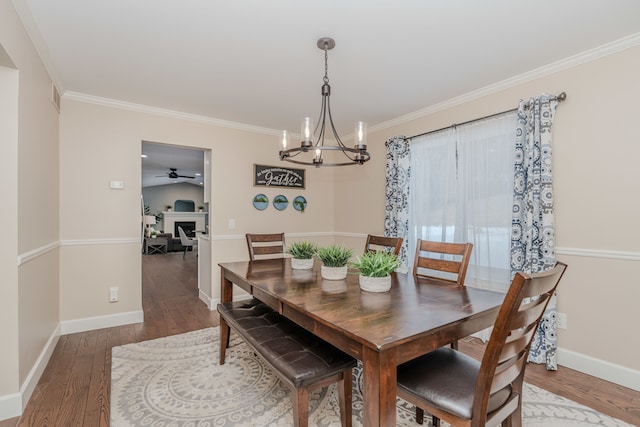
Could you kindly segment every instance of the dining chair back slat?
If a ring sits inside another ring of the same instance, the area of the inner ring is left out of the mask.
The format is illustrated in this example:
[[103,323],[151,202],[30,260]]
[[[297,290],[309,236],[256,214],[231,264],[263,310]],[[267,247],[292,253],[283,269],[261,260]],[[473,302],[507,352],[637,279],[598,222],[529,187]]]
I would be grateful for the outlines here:
[[473,246],[471,243],[458,243],[438,242],[423,240],[417,241],[413,270],[413,274],[418,277],[423,277],[434,278],[457,284],[463,286]]
[[365,252],[387,250],[394,253],[396,256],[399,255],[402,245],[403,241],[403,237],[386,237],[373,235],[369,234],[366,241],[365,248]]
[[270,258],[274,258],[274,255],[280,255],[280,257],[284,257],[285,251],[285,238],[284,233],[260,234],[251,234],[247,233],[246,238],[250,259],[252,262],[258,257],[262,258],[266,256]]

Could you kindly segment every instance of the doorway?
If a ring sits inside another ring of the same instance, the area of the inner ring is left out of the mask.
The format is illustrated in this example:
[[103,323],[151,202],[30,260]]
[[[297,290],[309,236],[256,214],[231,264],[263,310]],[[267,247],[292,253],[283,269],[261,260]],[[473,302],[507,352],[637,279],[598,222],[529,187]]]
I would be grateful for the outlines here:
[[[209,150],[197,147],[188,147],[148,141],[141,141],[141,195],[143,215],[142,256],[142,275],[148,274],[147,269],[161,266],[171,269],[164,274],[174,278],[173,282],[178,283],[185,277],[196,277],[197,281],[190,280],[188,292],[193,292],[208,305],[206,289],[201,289],[201,285],[210,288],[211,284],[205,281],[211,268],[210,252],[205,247],[197,249],[184,245],[177,230],[179,225],[188,223],[192,225],[189,238],[196,239],[200,244],[203,236],[208,236],[209,224],[209,195],[210,187],[207,181],[210,176],[208,169]],[[148,244],[152,242],[163,250],[157,251],[147,251]],[[145,279],[142,284],[144,296]],[[167,262],[158,262],[161,257]]]

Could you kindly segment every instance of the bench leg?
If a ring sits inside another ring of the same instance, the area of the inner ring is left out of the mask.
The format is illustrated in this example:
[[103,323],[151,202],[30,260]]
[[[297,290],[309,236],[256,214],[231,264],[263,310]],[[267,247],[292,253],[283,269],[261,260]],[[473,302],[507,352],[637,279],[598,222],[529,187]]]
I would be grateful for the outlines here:
[[352,370],[348,369],[343,372],[343,378],[337,383],[339,402],[340,414],[342,423],[342,427],[352,427]]
[[292,391],[292,403],[293,409],[294,427],[307,427],[308,425],[309,408],[308,395],[308,390],[304,386]]
[[230,328],[224,319],[220,318],[220,343],[219,360],[219,364],[222,365],[225,363],[226,350],[229,346],[230,334]]

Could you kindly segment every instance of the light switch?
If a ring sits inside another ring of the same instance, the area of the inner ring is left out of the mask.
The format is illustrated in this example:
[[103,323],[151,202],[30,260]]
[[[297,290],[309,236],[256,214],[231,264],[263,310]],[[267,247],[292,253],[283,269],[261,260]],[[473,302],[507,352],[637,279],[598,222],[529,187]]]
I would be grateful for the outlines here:
[[236,225],[236,223],[235,219],[229,219],[228,222],[228,229],[235,229]]
[[111,180],[110,183],[110,188],[113,189],[124,189],[124,183],[123,181],[115,180]]

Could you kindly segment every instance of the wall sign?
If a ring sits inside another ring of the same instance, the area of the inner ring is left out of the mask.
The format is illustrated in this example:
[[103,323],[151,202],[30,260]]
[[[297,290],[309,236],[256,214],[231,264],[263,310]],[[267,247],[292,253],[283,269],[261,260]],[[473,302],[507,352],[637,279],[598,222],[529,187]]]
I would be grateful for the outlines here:
[[282,187],[297,188],[305,189],[305,169],[295,169],[271,166],[260,165],[254,164],[254,186]]

